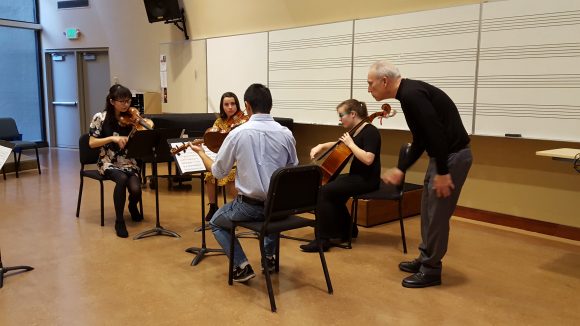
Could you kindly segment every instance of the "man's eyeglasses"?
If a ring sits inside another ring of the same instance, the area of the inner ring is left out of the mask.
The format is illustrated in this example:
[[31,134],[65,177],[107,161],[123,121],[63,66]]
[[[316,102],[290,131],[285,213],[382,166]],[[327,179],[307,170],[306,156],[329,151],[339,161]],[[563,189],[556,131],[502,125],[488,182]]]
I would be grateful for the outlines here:
[[133,99],[125,99],[123,100],[114,100],[114,101],[125,104],[130,104],[132,100]]
[[338,112],[339,119],[340,118],[342,118],[346,115],[350,114],[350,112]]

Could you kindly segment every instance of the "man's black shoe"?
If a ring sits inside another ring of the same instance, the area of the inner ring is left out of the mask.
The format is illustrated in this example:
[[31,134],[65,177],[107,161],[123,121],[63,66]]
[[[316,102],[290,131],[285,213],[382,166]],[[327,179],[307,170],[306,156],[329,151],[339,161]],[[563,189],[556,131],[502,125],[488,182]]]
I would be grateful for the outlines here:
[[442,284],[441,283],[441,275],[427,275],[421,272],[418,272],[402,280],[402,286],[408,288],[423,288]]
[[[276,257],[272,256],[266,256],[266,262],[268,270],[270,273],[274,273],[275,272],[276,264]],[[262,273],[264,270],[264,266],[261,266]]]
[[421,263],[419,260],[416,259],[412,261],[402,262],[399,265],[399,269],[402,271],[412,273],[417,273],[420,271]]
[[300,245],[301,250],[305,252],[317,252],[319,251],[319,247],[318,242],[319,241],[322,243],[322,247],[324,252],[328,251],[331,245],[329,241],[329,240],[324,239],[318,240],[315,239],[310,242],[309,243],[304,245]]
[[121,238],[127,238],[128,236],[128,232],[126,228],[125,222],[123,220],[119,221],[117,220],[115,223],[115,228],[117,236]]
[[236,282],[246,282],[252,278],[256,276],[251,266],[252,265],[247,264],[244,268],[240,268],[239,266],[234,268],[233,273],[233,281]]

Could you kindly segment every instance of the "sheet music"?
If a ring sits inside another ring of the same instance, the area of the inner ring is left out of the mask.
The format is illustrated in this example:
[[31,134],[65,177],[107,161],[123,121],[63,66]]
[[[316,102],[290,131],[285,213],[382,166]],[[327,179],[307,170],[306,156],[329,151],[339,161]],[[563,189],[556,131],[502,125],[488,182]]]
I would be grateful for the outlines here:
[[1,169],[8,158],[12,150],[11,148],[0,145],[0,167]]
[[[180,169],[183,174],[189,173],[202,172],[207,171],[200,156],[190,148],[187,148],[186,150],[174,155],[176,161]],[[202,145],[206,154],[214,161],[217,155],[217,154],[211,151],[204,145]],[[175,143],[171,143],[171,148],[176,148],[186,143],[187,142],[179,142]]]

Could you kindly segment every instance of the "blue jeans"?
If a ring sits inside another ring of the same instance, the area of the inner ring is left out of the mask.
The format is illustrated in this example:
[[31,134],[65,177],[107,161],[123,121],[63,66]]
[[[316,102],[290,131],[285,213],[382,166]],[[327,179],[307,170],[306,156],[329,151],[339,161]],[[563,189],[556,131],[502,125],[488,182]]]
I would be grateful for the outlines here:
[[[242,201],[240,197],[236,197],[233,201],[226,204],[217,210],[210,222],[214,236],[225,252],[228,257],[230,257],[230,244],[232,240],[230,235],[230,231],[232,226],[232,221],[264,221],[263,206],[252,205]],[[237,238],[234,238],[234,268],[248,260]],[[266,255],[271,256],[275,255],[276,245],[279,234],[272,234],[264,238],[264,243]]]

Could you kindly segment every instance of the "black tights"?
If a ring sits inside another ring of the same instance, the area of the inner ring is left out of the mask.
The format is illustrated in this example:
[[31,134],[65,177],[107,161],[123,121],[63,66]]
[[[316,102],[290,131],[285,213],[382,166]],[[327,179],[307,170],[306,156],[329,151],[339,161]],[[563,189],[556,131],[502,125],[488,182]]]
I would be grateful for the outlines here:
[[348,175],[344,174],[337,177],[337,179],[328,183],[320,188],[316,211],[318,234],[321,239],[342,238],[347,238],[350,225],[352,219],[346,206],[347,201],[352,196],[376,190],[379,185],[379,179],[375,182],[370,182],[357,175]]
[[123,220],[123,215],[126,197],[126,189],[129,191],[129,205],[136,205],[141,197],[141,186],[140,178],[137,174],[130,172],[126,172],[115,169],[108,169],[104,171],[106,177],[115,182],[115,187],[113,196],[116,215],[116,220]]

